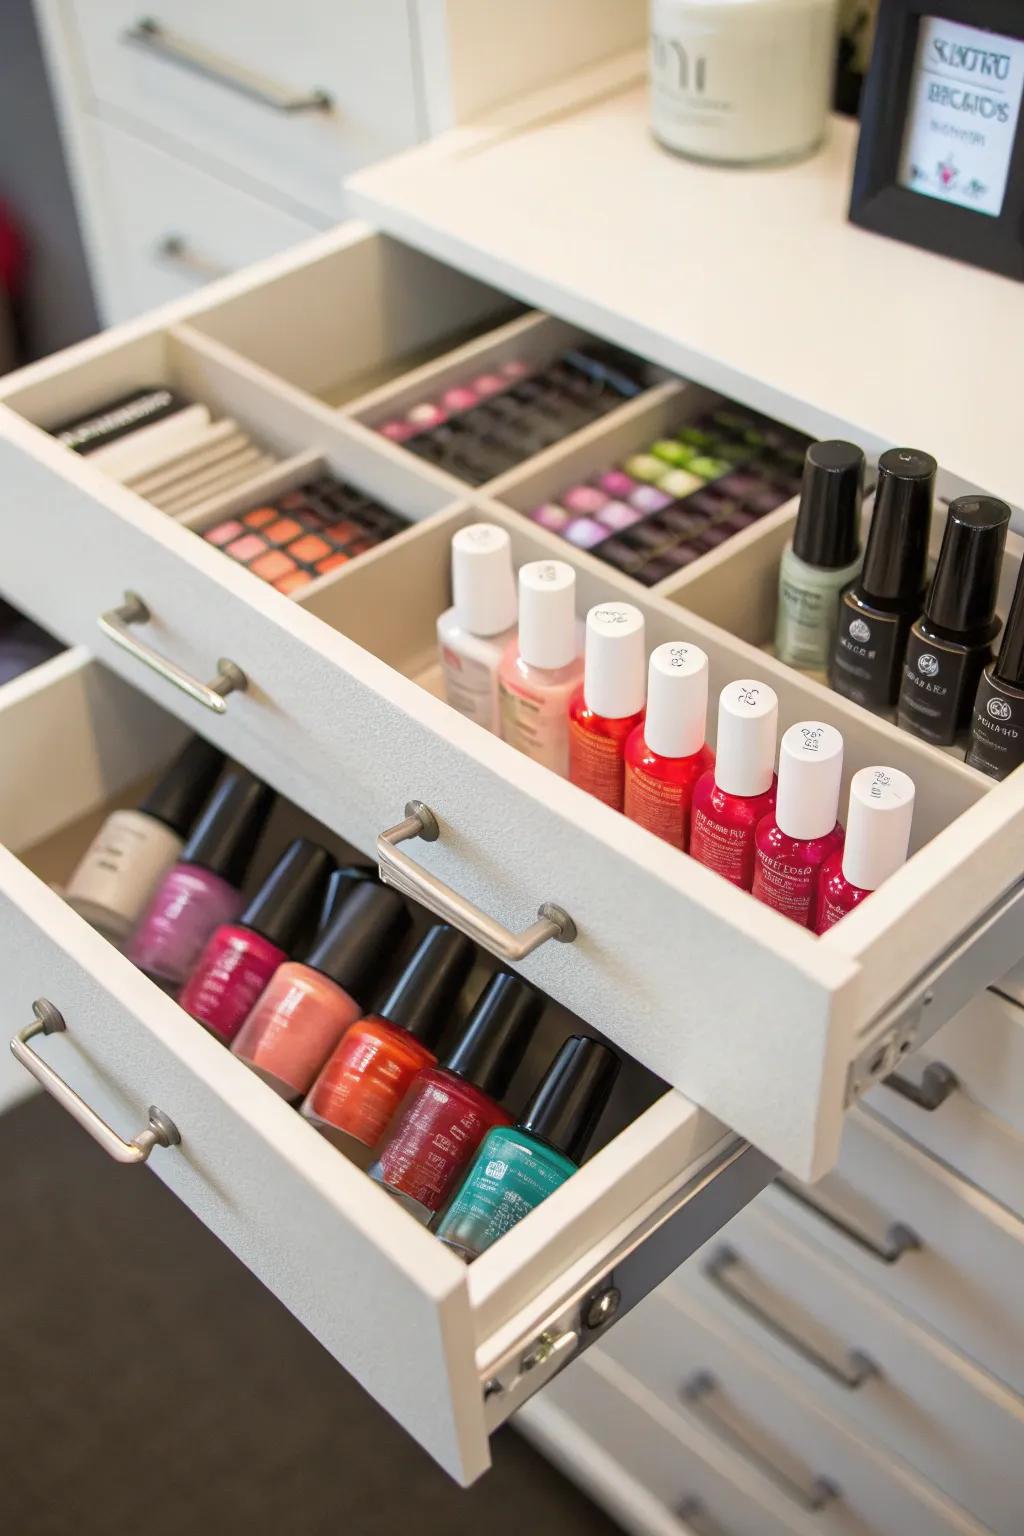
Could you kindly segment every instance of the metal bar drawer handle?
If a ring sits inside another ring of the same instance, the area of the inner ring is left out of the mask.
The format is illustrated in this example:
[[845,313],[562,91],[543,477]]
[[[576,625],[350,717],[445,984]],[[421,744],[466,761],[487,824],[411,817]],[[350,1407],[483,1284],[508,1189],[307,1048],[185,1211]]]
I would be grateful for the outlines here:
[[933,1062],[926,1065],[919,1084],[899,1074],[892,1074],[882,1080],[882,1085],[927,1112],[933,1112],[939,1109],[959,1087],[959,1078],[942,1062]]
[[842,1217],[828,1210],[813,1199],[807,1191],[790,1183],[786,1178],[777,1177],[776,1185],[796,1202],[802,1205],[870,1256],[885,1264],[895,1264],[907,1253],[920,1250],[923,1245],[916,1233],[902,1221],[895,1221],[889,1225],[884,1244],[880,1244]]
[[739,1254],[729,1247],[722,1247],[705,1268],[705,1274],[712,1284],[734,1304],[768,1331],[841,1386],[850,1390],[860,1388],[868,1379],[879,1374],[878,1367],[866,1353],[858,1349],[848,1349],[846,1369],[835,1363],[781,1321],[764,1302],[756,1299],[743,1288],[742,1273],[747,1268]]
[[20,1031],[10,1042],[12,1054],[114,1160],[125,1165],[141,1164],[147,1161],[155,1146],[168,1147],[180,1144],[181,1137],[173,1121],[155,1106],[149,1106],[149,1125],[131,1141],[124,1140],[32,1049],[29,1042],[39,1034],[47,1035],[65,1031],[66,1024],[59,1010],[46,999],[39,999],[33,1005],[35,1021]]
[[701,1418],[716,1435],[762,1473],[791,1501],[808,1512],[817,1512],[838,1497],[838,1489],[828,1478],[812,1475],[806,1487],[781,1469],[725,1417],[712,1400],[719,1390],[719,1384],[710,1372],[702,1370],[694,1374],[683,1387],[682,1396],[688,1407]]
[[381,833],[377,841],[377,853],[381,880],[417,900],[438,916],[460,928],[482,946],[503,960],[514,962],[523,959],[549,940],[571,943],[577,936],[576,924],[563,909],[549,902],[540,906],[537,920],[519,934],[508,929],[418,865],[396,845],[414,837],[430,842],[437,840],[441,830],[432,811],[422,802],[413,800],[405,806],[405,820]]
[[275,111],[291,115],[306,112],[330,112],[333,108],[333,99],[327,92],[318,89],[304,94],[296,93],[216,52],[166,28],[154,18],[142,18],[121,34],[123,42],[140,47],[157,56],[247,97]]
[[202,682],[143,642],[132,633],[131,626],[148,623],[152,615],[145,602],[136,593],[126,592],[122,605],[101,615],[97,622],[102,632],[130,654],[199,703],[217,714],[226,713],[225,697],[234,691],[245,691],[248,685],[246,674],[232,661],[222,657],[217,664],[219,677],[209,684]]

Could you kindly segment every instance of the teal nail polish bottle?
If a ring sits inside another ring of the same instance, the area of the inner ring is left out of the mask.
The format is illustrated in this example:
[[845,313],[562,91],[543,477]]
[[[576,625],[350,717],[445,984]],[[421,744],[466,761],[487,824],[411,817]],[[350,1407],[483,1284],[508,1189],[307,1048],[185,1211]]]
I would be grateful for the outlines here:
[[573,1036],[563,1043],[516,1126],[493,1128],[485,1138],[461,1186],[434,1228],[438,1238],[468,1261],[475,1258],[551,1194],[576,1171],[606,1105],[621,1063],[608,1047],[588,1037]]

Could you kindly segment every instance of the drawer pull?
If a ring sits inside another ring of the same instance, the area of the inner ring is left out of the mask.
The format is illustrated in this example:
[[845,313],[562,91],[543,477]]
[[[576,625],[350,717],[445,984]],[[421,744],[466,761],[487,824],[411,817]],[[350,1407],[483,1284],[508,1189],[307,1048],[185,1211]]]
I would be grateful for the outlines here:
[[775,1487],[800,1508],[809,1512],[819,1511],[838,1497],[838,1489],[829,1479],[813,1474],[805,1484],[778,1466],[769,1455],[753,1444],[736,1422],[737,1417],[730,1409],[720,1407],[714,1400],[720,1392],[719,1384],[710,1372],[701,1370],[694,1374],[684,1385],[682,1393],[683,1401],[717,1437],[733,1449],[771,1481]]
[[218,714],[226,713],[225,697],[233,691],[244,691],[249,684],[245,673],[232,661],[222,658],[217,662],[219,677],[209,684],[202,682],[140,640],[132,633],[131,626],[149,622],[151,615],[146,603],[133,592],[126,592],[124,604],[99,616],[98,623],[101,631],[130,654],[199,703]]
[[941,1062],[928,1063],[922,1074],[920,1084],[899,1074],[891,1074],[882,1080],[882,1085],[927,1112],[934,1112],[942,1106],[959,1086],[959,1080],[953,1072]]
[[905,1254],[920,1250],[923,1245],[915,1232],[902,1221],[892,1222],[888,1227],[884,1243],[880,1244],[840,1215],[814,1200],[806,1190],[793,1184],[780,1176],[776,1181],[777,1186],[796,1202],[802,1205],[856,1246],[880,1262],[890,1265],[899,1261]]
[[794,1350],[832,1380],[848,1390],[856,1390],[879,1371],[873,1360],[864,1352],[855,1348],[846,1350],[846,1367],[837,1364],[775,1316],[767,1302],[754,1294],[756,1275],[733,1249],[723,1246],[705,1268],[705,1276],[727,1299],[775,1337]]
[[166,28],[154,18],[143,18],[121,33],[123,43],[140,47],[166,61],[237,92],[275,111],[291,115],[306,112],[329,112],[333,110],[333,100],[327,92],[319,90],[298,94],[218,53]]
[[159,240],[155,248],[155,256],[162,263],[203,281],[211,281],[228,275],[230,268],[209,258],[194,250],[183,236],[171,233]]
[[693,1536],[730,1536],[726,1530],[708,1511],[702,1500],[694,1496],[685,1498],[676,1510],[677,1518],[686,1524]]
[[441,830],[432,811],[422,801],[407,802],[403,821],[381,833],[377,841],[377,853],[381,880],[419,901],[438,916],[460,928],[479,944],[503,960],[514,962],[523,959],[549,940],[569,943],[576,938],[577,930],[573,921],[563,909],[551,903],[541,904],[536,921],[520,933],[508,929],[418,865],[396,846],[415,837],[430,842],[437,840]]
[[173,1121],[155,1106],[149,1106],[149,1125],[131,1141],[123,1140],[28,1044],[38,1034],[47,1035],[65,1031],[66,1025],[61,1013],[47,999],[39,999],[33,1005],[35,1021],[23,1029],[11,1040],[11,1051],[15,1057],[57,1101],[116,1162],[127,1165],[145,1163],[155,1146],[168,1147],[180,1144],[181,1137]]

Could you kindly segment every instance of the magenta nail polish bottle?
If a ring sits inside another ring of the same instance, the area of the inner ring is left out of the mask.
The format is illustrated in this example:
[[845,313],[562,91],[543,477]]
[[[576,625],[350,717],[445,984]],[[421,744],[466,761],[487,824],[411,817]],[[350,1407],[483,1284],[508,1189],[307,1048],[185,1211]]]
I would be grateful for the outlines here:
[[240,767],[225,776],[182,853],[181,859],[162,880],[133,936],[127,955],[140,969],[169,990],[175,990],[192,971],[208,939],[220,925],[235,920],[243,907],[243,898],[239,889],[275,798],[273,790]]

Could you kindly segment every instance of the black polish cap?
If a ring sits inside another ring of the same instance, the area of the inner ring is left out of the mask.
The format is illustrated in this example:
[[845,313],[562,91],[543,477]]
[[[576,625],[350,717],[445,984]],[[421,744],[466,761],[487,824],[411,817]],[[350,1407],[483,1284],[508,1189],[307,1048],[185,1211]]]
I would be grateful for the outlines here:
[[937,627],[966,635],[985,630],[994,620],[1001,562],[1011,510],[1004,502],[985,496],[963,496],[951,502],[937,565],[925,604],[925,618]]
[[236,888],[241,886],[276,797],[271,788],[243,768],[235,767],[225,775],[203,812],[182,853],[180,862],[198,865],[219,876]]
[[297,838],[290,844],[239,918],[239,924],[258,933],[289,955],[310,924],[322,900],[327,881],[334,867],[334,860],[324,847],[306,838]]
[[541,1140],[577,1164],[581,1161],[608,1101],[620,1068],[619,1056],[600,1042],[586,1036],[573,1036],[564,1041],[518,1122],[520,1128]]
[[442,1065],[445,1069],[475,1085],[484,1093],[498,1101],[503,1097],[522,1058],[544,1007],[544,998],[518,977],[507,973],[498,973],[491,979],[474,1008],[459,1041]]
[[863,451],[854,444],[839,440],[829,440],[812,444],[805,457],[800,501],[793,539],[793,553],[812,567],[835,569],[850,565],[856,558],[860,547],[859,534],[865,464]]
[[994,674],[1001,682],[1016,688],[1024,688],[1024,565],[1022,565],[1019,575],[994,669]]
[[346,899],[363,883],[380,883],[377,867],[372,865],[353,864],[336,868],[328,879],[317,925],[317,935],[331,923]]
[[428,1047],[432,1047],[440,1037],[448,1020],[448,1016],[472,968],[476,948],[467,937],[449,925],[436,925],[428,930],[388,997],[376,1011],[383,1018],[413,1035]]
[[361,1003],[360,995],[391,962],[394,952],[410,923],[410,916],[403,897],[396,891],[378,883],[367,881],[356,884],[326,928],[321,933],[304,963],[327,976]]
[[937,464],[932,455],[912,449],[894,448],[880,456],[874,506],[858,589],[869,600],[913,602],[921,596],[925,586],[930,531]]
[[193,736],[176,757],[138,809],[142,812],[160,822],[184,839],[188,835],[196,818],[208,799],[225,762],[224,754],[198,736]]

